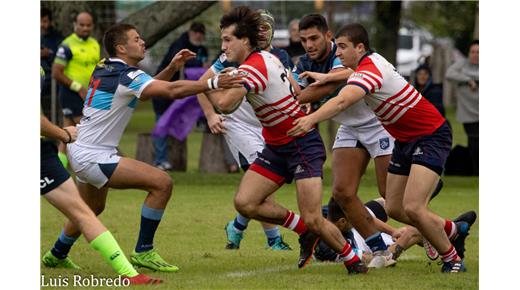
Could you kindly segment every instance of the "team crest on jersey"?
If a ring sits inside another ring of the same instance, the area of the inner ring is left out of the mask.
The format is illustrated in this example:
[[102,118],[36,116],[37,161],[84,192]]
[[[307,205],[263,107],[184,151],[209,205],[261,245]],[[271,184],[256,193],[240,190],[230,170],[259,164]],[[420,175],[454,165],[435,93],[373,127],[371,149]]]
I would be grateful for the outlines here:
[[383,138],[379,139],[379,142],[380,148],[384,150],[389,148],[390,144],[390,141],[388,137]]

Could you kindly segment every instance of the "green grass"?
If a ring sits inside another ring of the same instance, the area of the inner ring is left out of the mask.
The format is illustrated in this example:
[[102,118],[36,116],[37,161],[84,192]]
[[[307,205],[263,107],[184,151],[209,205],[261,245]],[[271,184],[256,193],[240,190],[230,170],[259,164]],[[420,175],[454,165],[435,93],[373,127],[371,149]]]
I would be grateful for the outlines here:
[[[403,254],[395,268],[370,271],[369,275],[349,276],[341,265],[313,263],[303,270],[298,270],[296,266],[298,251],[297,235],[281,228],[284,239],[296,250],[284,252],[265,251],[265,238],[258,222],[251,222],[239,251],[224,250],[226,238],[223,229],[225,223],[234,217],[235,213],[232,203],[233,196],[242,174],[200,174],[197,170],[202,133],[194,132],[188,137],[188,171],[184,173],[174,172],[172,176],[175,182],[174,193],[155,239],[155,246],[164,258],[182,268],[178,273],[166,274],[151,273],[147,269],[142,272],[164,279],[166,283],[152,289],[364,289],[478,289],[479,221],[474,225],[467,240],[466,265],[469,272],[458,275],[440,274],[440,266],[428,263],[422,248],[413,247]],[[138,233],[141,207],[145,192],[138,190],[112,190],[109,195],[106,210],[100,217],[103,222],[111,231],[127,254],[133,250]],[[445,186],[441,194],[431,202],[431,209],[443,216],[453,218],[461,212],[472,209],[478,210],[478,177],[444,177]],[[41,268],[41,272],[46,278],[71,276],[76,273],[83,276],[114,277],[113,271],[82,238],[75,244],[70,257],[83,268],[79,272]],[[150,104],[140,104],[123,138],[120,148],[128,156],[135,156],[136,133],[151,131],[153,121]],[[61,214],[46,202],[41,201],[41,248],[42,254],[52,246],[65,220]],[[363,201],[378,196],[372,163],[362,181],[359,193]],[[277,200],[289,208],[297,210],[294,185],[285,185],[276,194]],[[330,158],[325,167],[324,190],[324,201],[330,196],[331,188]],[[454,127],[454,143],[465,144],[462,127],[452,121]],[[453,121],[453,111],[448,109],[448,115]]]

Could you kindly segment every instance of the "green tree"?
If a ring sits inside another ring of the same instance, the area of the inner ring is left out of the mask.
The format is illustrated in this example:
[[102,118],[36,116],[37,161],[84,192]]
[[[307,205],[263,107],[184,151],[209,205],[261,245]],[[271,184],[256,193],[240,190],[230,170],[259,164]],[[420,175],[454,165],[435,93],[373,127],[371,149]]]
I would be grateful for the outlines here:
[[444,1],[442,2],[411,2],[409,8],[403,11],[403,19],[408,19],[427,29],[437,36],[442,37],[449,37],[454,39],[455,47],[465,54],[472,39],[475,27],[475,19],[478,6],[478,2],[470,1]]

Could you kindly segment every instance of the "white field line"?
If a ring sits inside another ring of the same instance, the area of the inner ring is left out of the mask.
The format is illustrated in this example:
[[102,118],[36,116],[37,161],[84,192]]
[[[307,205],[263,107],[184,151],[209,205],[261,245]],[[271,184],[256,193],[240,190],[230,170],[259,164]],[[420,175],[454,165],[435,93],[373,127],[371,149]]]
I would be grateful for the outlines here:
[[[235,278],[239,278],[253,276],[270,273],[276,272],[280,272],[290,270],[297,269],[296,264],[292,265],[284,265],[272,266],[268,268],[261,268],[256,270],[244,271],[236,271],[223,273],[226,277]],[[399,258],[399,260],[404,261],[418,261],[422,260],[426,262],[429,261],[426,256],[412,255],[404,255]],[[306,266],[309,267],[334,266],[339,266],[344,267],[340,263],[322,262],[310,261],[312,262]]]

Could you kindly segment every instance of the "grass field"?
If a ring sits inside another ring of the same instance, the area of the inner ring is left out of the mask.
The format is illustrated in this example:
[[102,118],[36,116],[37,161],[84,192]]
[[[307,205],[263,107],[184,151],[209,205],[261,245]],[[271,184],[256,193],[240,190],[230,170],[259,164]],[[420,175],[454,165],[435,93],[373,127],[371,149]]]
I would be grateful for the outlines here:
[[[266,239],[258,222],[251,222],[239,251],[225,250],[224,224],[236,215],[232,204],[233,196],[242,174],[201,174],[197,172],[201,133],[193,132],[188,139],[188,172],[171,174],[175,182],[173,197],[169,204],[155,239],[155,246],[166,260],[178,265],[181,269],[178,273],[166,274],[150,273],[165,280],[164,284],[154,287],[154,289],[398,289],[478,289],[479,220],[475,223],[467,240],[466,265],[469,272],[458,275],[440,274],[440,266],[434,263],[429,264],[422,248],[413,247],[402,255],[396,267],[387,269],[372,270],[365,276],[348,276],[342,265],[314,263],[302,270],[297,270],[298,245],[297,236],[288,230],[281,229],[284,239],[293,247],[293,251],[275,252],[264,249]],[[112,232],[127,255],[133,250],[138,233],[141,207],[145,192],[137,190],[112,190],[109,195],[106,210],[100,217],[103,222]],[[432,210],[444,216],[453,218],[461,212],[473,209],[478,212],[478,177],[444,177],[445,186],[441,194],[430,203]],[[70,256],[83,270],[76,271],[41,268],[41,273],[46,279],[70,276],[77,274],[84,276],[114,277],[111,269],[82,238],[74,245]],[[122,140],[121,149],[128,156],[135,156],[136,133],[152,130],[153,118],[149,104],[140,104]],[[42,254],[52,246],[60,231],[64,221],[62,215],[42,199],[41,206],[41,248]],[[360,186],[359,194],[364,201],[378,196],[372,164]],[[276,196],[278,201],[293,210],[297,209],[294,184],[283,186]],[[331,191],[330,157],[325,167],[324,190],[324,202],[330,197]],[[452,121],[454,128],[454,143],[465,144],[462,127]],[[449,115],[451,120],[454,112],[449,109]]]

